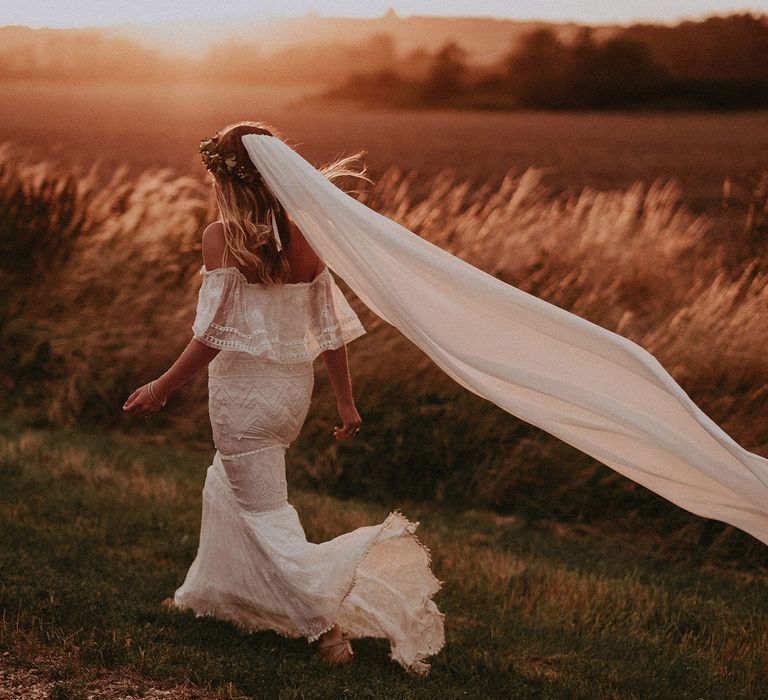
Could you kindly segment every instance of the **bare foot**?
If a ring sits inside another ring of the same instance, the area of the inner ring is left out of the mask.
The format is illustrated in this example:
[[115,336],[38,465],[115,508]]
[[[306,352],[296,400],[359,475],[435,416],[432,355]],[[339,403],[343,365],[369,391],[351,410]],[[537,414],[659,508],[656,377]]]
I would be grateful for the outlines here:
[[337,623],[333,627],[320,637],[317,655],[324,661],[332,665],[346,665],[352,662],[354,658],[354,653],[350,643],[346,635]]
[[169,597],[165,599],[164,599],[161,604],[164,608],[171,609],[175,608],[175,604],[173,598]]

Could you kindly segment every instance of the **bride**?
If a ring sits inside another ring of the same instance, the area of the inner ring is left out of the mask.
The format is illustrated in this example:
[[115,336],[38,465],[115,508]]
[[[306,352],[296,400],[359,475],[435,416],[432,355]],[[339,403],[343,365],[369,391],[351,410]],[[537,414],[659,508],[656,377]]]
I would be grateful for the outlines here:
[[[181,587],[163,604],[227,620],[248,631],[270,629],[287,636],[318,640],[318,656],[332,664],[347,664],[355,657],[349,638],[371,636],[389,639],[392,658],[408,670],[424,674],[430,667],[424,660],[444,646],[443,616],[431,598],[441,587],[430,568],[429,554],[414,534],[417,525],[396,511],[381,524],[362,527],[322,543],[309,543],[287,493],[284,451],[298,435],[308,411],[314,383],[313,360],[321,356],[335,394],[341,424],[332,430],[336,441],[356,438],[362,424],[352,393],[346,344],[366,332],[323,261],[314,251],[251,160],[241,138],[247,134],[274,135],[265,124],[245,121],[230,125],[200,144],[201,156],[210,174],[221,218],[203,230],[201,281],[192,340],[167,372],[131,393],[123,408],[131,416],[148,417],[163,407],[169,395],[208,365],[209,412],[216,451],[204,485],[199,549]],[[354,156],[336,161],[322,170],[330,181],[344,175],[366,177],[347,166]]]
[[294,509],[287,503],[283,455],[305,418],[313,381],[312,360],[321,353],[337,396],[342,424],[334,433],[339,440],[355,436],[360,420],[351,397],[345,344],[365,332],[329,272],[336,273],[367,307],[406,336],[457,383],[521,419],[548,432],[690,512],[734,525],[768,545],[768,460],[741,447],[693,402],[654,356],[635,343],[495,278],[370,208],[331,183],[335,175],[353,174],[342,160],[322,173],[262,124],[241,121],[201,144],[204,162],[212,173],[221,219],[206,230],[200,294],[192,342],[166,374],[131,394],[124,410],[145,417],[162,407],[169,394],[209,362],[209,412],[217,449],[205,483],[199,552],[172,604],[225,619],[249,629],[273,629],[287,635],[321,639],[320,655],[336,663],[350,661],[349,637],[374,636],[389,639],[392,658],[411,671],[427,672],[425,660],[444,645],[443,616],[431,599],[440,586],[414,533],[416,525],[395,511],[380,525],[364,527],[321,544],[308,543]]

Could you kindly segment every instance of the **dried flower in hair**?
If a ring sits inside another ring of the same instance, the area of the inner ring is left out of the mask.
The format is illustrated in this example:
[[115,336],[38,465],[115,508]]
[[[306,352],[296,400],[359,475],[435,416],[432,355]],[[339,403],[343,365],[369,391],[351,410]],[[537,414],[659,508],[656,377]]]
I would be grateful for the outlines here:
[[205,164],[207,170],[221,177],[227,177],[235,179],[251,184],[257,181],[257,174],[248,170],[246,167],[239,163],[236,154],[232,153],[222,155],[219,150],[219,145],[218,138],[215,136],[211,138],[201,140],[199,148],[202,162]]

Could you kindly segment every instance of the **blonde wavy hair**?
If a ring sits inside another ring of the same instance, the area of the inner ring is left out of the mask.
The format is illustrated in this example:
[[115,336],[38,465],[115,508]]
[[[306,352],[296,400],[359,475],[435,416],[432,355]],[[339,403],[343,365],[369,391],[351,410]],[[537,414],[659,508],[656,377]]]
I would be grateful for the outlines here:
[[[201,155],[211,175],[214,192],[223,225],[227,256],[235,259],[245,268],[252,271],[257,281],[268,286],[285,284],[289,273],[289,264],[286,256],[278,248],[273,236],[264,234],[272,229],[270,213],[274,213],[280,238],[284,249],[290,244],[290,232],[286,212],[278,199],[272,192],[252,162],[240,138],[246,134],[272,135],[285,141],[284,137],[272,127],[261,121],[239,121],[223,128],[211,139],[201,142]],[[332,182],[344,176],[350,176],[372,182],[366,175],[366,166],[356,170],[353,165],[366,151],[361,151],[318,168],[321,173]],[[211,154],[212,150],[215,167],[211,167]]]

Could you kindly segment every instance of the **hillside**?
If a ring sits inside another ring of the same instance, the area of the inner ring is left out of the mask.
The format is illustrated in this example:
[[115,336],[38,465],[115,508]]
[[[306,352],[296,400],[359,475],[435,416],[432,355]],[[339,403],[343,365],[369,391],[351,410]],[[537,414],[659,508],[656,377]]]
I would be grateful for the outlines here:
[[408,53],[420,49],[432,52],[447,41],[457,41],[480,63],[490,62],[524,34],[535,29],[549,27],[566,39],[577,31],[577,25],[519,21],[507,19],[480,17],[401,16],[391,12],[377,18],[326,17],[312,13],[296,18],[265,17],[259,20],[246,19],[242,21],[220,20],[212,25],[197,22],[171,23],[163,25],[125,25],[104,28],[105,35],[124,37],[150,48],[174,48],[181,53],[200,56],[213,44],[224,43],[230,39],[237,41],[254,41],[265,55],[274,54],[288,48],[311,43],[320,44],[335,44],[364,43],[379,34],[386,34],[392,37],[397,52]]

